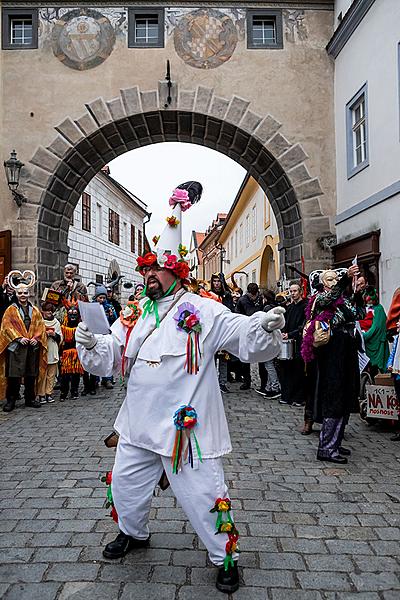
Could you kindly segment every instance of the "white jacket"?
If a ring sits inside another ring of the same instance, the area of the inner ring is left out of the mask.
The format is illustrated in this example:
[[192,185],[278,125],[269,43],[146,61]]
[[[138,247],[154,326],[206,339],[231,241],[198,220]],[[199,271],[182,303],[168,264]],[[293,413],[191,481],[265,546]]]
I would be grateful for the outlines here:
[[[194,430],[204,458],[218,457],[231,451],[231,443],[216,371],[214,356],[217,351],[223,349],[238,357],[242,362],[264,362],[272,359],[280,353],[281,331],[267,333],[261,326],[260,321],[265,316],[263,312],[259,312],[250,317],[234,313],[218,302],[181,290],[175,295],[159,300],[158,305],[161,319],[179,294],[179,300],[154,332],[142,342],[155,323],[154,314],[139,319],[130,336],[126,354],[128,361],[139,354],[130,371],[126,397],[115,422],[115,428],[129,443],[171,457],[176,430],[173,421],[174,412],[182,406],[190,404],[197,411],[198,423]],[[97,345],[89,351],[77,343],[79,357],[84,368],[91,373],[100,376],[108,374],[112,362],[115,372],[121,368],[121,357],[126,337],[126,328],[119,320],[112,324],[110,335],[96,335]],[[173,316],[183,302],[189,302],[199,310],[202,329],[200,336],[200,345],[202,356],[199,373],[189,375],[184,369],[186,354],[187,333],[179,330]]]

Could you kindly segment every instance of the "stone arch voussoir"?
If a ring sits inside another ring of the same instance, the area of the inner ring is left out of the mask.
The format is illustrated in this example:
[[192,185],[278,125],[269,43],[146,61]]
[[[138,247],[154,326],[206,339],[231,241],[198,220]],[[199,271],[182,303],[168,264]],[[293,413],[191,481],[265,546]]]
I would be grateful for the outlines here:
[[277,219],[281,242],[282,263],[298,265],[303,255],[308,265],[321,258],[322,250],[316,250],[315,238],[330,231],[329,219],[322,213],[320,199],[323,194],[318,178],[312,177],[306,165],[308,156],[301,144],[292,142],[285,136],[283,125],[269,114],[262,116],[253,111],[248,100],[235,96],[229,99],[218,96],[213,89],[200,85],[194,90],[179,89],[177,84],[173,84],[170,104],[167,103],[167,83],[162,81],[157,90],[143,91],[137,86],[121,89],[118,97],[109,100],[99,97],[86,104],[84,112],[77,118],[67,117],[55,127],[57,135],[47,147],[39,147],[30,161],[22,184],[29,201],[21,208],[21,224],[31,221],[27,236],[31,241],[31,254],[23,260],[22,251],[16,260],[19,266],[29,265],[38,270],[39,280],[49,282],[58,277],[61,268],[68,258],[67,236],[71,216],[83,189],[103,165],[125,152],[147,144],[165,141],[190,141],[221,151],[245,167],[267,193]]

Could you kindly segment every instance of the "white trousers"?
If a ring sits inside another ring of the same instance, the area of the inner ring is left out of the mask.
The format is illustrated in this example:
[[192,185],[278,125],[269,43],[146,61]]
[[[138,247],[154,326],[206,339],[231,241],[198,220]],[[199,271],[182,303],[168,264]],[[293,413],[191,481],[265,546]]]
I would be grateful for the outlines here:
[[[221,458],[204,459],[197,469],[193,469],[186,463],[178,474],[172,474],[171,459],[132,445],[120,437],[118,444],[112,478],[112,490],[114,503],[118,514],[120,531],[137,539],[147,539],[149,535],[149,515],[153,493],[164,468],[170,482],[171,488],[197,534],[209,552],[210,560],[216,565],[222,565],[226,555],[225,546],[228,539],[227,534],[221,533],[215,536],[217,513],[209,513],[216,499],[228,497],[228,490],[224,480],[224,475]],[[236,560],[238,555],[232,555]]]

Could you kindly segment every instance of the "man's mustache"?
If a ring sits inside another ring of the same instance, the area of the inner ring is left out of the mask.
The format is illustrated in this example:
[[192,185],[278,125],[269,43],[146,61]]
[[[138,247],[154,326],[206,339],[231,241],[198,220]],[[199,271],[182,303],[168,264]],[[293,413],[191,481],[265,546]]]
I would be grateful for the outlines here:
[[160,284],[160,281],[155,277],[154,276],[150,277],[147,281],[147,285],[148,284],[152,282],[156,282],[156,283]]

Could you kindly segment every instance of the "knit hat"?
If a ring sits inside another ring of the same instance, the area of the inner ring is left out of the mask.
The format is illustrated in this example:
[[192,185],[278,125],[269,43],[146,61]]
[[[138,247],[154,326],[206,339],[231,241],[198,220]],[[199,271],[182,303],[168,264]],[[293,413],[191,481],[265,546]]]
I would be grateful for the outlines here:
[[95,291],[95,293],[93,297],[95,300],[98,296],[103,295],[107,296],[107,290],[105,286],[103,285],[97,285]]
[[143,267],[150,266],[156,264],[163,268],[170,269],[179,279],[186,279],[189,273],[189,266],[185,258],[188,253],[187,249],[182,243],[182,213],[189,209],[194,204],[200,200],[203,189],[201,183],[194,181],[190,181],[179,185],[173,192],[169,200],[169,205],[172,209],[171,213],[166,218],[167,224],[160,236],[153,237],[154,251],[146,254],[142,257],[138,257],[136,270],[141,272]]

